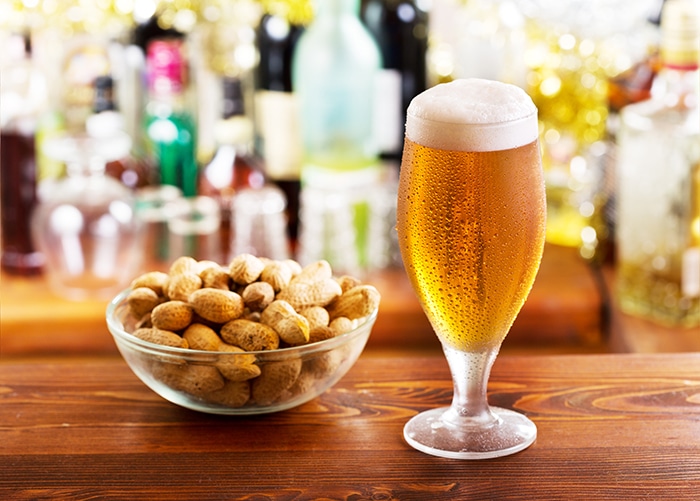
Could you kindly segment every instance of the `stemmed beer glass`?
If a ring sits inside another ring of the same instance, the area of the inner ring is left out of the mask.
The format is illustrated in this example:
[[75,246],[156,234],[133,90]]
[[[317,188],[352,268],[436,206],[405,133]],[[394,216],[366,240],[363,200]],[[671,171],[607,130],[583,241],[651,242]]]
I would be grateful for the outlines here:
[[538,140],[537,110],[527,93],[513,85],[482,79],[463,79],[432,87],[416,97],[409,106],[398,196],[397,225],[401,254],[408,276],[441,343],[452,374],[454,391],[452,405],[419,413],[404,426],[404,437],[411,446],[426,453],[447,458],[478,459],[497,457],[518,452],[534,442],[537,432],[534,423],[525,416],[511,410],[488,406],[486,390],[491,368],[505,337],[528,295],[539,267],[544,245],[546,211],[544,183]]

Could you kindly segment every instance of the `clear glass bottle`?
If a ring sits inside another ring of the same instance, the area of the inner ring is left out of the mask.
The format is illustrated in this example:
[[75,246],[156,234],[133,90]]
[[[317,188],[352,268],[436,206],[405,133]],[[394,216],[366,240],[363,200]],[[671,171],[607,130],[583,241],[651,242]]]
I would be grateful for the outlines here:
[[694,2],[682,0],[667,0],[662,11],[660,56],[663,65],[653,83],[651,99],[622,108],[618,138],[616,243],[617,247],[616,283],[618,300],[623,311],[666,324],[688,326],[700,326],[700,240],[697,235],[697,183],[693,181],[700,158],[700,112],[698,106],[698,53],[699,49],[698,14]]
[[145,128],[149,148],[159,175],[161,184],[172,185],[180,188],[185,196],[196,196],[197,189],[198,168],[196,158],[196,133],[195,120],[187,107],[186,93],[187,71],[182,41],[178,39],[152,40],[148,47],[147,63],[148,87],[148,102],[146,106]]
[[297,254],[302,263],[326,258],[335,269],[348,273],[360,273],[373,266],[371,249],[373,226],[372,199],[376,198],[375,187],[381,183],[381,169],[377,132],[373,128],[376,109],[376,80],[381,68],[381,55],[374,39],[359,19],[359,0],[320,0],[315,3],[315,18],[299,39],[293,59],[292,76],[293,89],[299,101],[302,142],[302,156],[299,236]]
[[374,108],[375,80],[381,67],[381,56],[376,43],[359,18],[359,0],[321,0],[315,2],[315,18],[300,37],[293,57],[292,78],[293,88],[299,99],[302,140],[303,144],[302,185],[322,185],[326,174],[362,171],[376,167],[378,162],[378,145],[372,128]]

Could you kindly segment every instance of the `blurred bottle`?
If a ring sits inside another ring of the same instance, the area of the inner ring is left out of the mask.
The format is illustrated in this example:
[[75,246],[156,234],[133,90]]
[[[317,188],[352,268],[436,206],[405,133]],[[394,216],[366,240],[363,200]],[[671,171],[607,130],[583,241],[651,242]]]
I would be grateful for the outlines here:
[[378,163],[378,146],[373,128],[375,81],[381,66],[381,56],[375,42],[358,17],[359,0],[323,0],[315,2],[315,18],[299,39],[293,60],[292,83],[299,100],[303,148],[302,183],[314,185],[334,182],[332,174],[365,171],[375,169]]
[[265,182],[262,160],[253,153],[253,138],[254,134],[252,120],[246,115],[241,80],[231,77],[224,77],[222,81],[223,89],[222,115],[215,129],[217,149],[211,161],[202,169],[199,181],[199,194],[216,199],[220,208],[221,246],[221,258],[227,262],[230,258],[232,236],[230,232],[233,200],[236,193],[243,188],[261,188]]
[[601,230],[605,234],[596,251],[595,261],[610,264],[615,262],[616,185],[617,136],[620,125],[620,113],[623,108],[631,104],[650,99],[652,85],[661,66],[658,51],[658,42],[662,0],[654,5],[652,13],[647,16],[645,26],[650,32],[646,39],[646,48],[633,59],[637,60],[631,67],[609,79],[607,87],[608,115],[606,122],[606,133],[605,142],[606,152],[604,160],[603,177],[599,192],[602,210],[602,221]]
[[[86,129],[89,135],[96,137],[113,135],[118,132],[125,132],[126,123],[123,116],[118,110],[115,97],[114,81],[111,76],[104,75],[95,79],[94,84],[93,114],[86,119]],[[123,158],[108,162],[106,166],[106,173],[119,180],[127,187],[131,189],[141,188],[152,183],[152,167],[143,154],[137,153],[136,148],[138,142],[134,141],[131,152]]]
[[377,76],[381,68],[381,55],[376,43],[359,18],[359,0],[322,0],[315,3],[315,18],[299,39],[293,60],[292,83],[299,100],[303,154],[301,177],[302,183],[298,258],[303,262],[326,258],[338,271],[357,273],[367,269],[373,256],[369,248],[373,239],[372,188],[380,184],[381,174],[377,133],[374,129],[375,99]]
[[428,14],[413,0],[363,0],[361,6],[361,18],[379,45],[384,66],[379,74],[376,118],[378,122],[374,129],[379,133],[380,157],[399,164],[403,145],[404,127],[407,108],[412,98],[426,89],[427,70],[428,24]]
[[255,112],[258,148],[265,161],[265,172],[268,179],[279,187],[287,197],[288,237],[293,242],[297,239],[301,164],[301,141],[298,104],[296,96],[292,90],[292,57],[299,37],[303,31],[303,27],[280,15],[264,14],[257,29],[257,39],[259,54],[259,60],[256,77]]
[[147,83],[147,53],[151,42],[161,40],[177,40],[184,43],[185,34],[172,27],[164,27],[161,18],[163,14],[162,9],[162,4],[158,10],[153,15],[147,8],[142,14],[141,9],[134,9],[133,16],[135,24],[130,34],[128,42],[123,51],[123,59],[118,80],[118,86],[117,90],[119,109],[124,118],[126,131],[134,140],[134,146],[140,154],[142,149],[143,156],[152,161],[147,142],[143,136],[145,119],[146,107],[149,97],[149,91]]
[[149,148],[158,172],[160,184],[171,185],[180,188],[185,196],[195,196],[197,192],[198,169],[196,159],[196,137],[195,122],[186,104],[187,69],[182,41],[177,38],[151,41],[148,47],[146,67],[148,84],[148,101],[146,106],[145,129]]
[[662,11],[660,59],[662,66],[653,84],[651,99],[623,108],[618,136],[617,193],[617,288],[620,305],[625,312],[669,324],[692,326],[700,325],[700,239],[698,235],[697,166],[700,161],[700,112],[698,106],[698,84],[699,20],[695,2],[683,0],[667,0]]
[[37,120],[46,97],[45,82],[33,64],[31,56],[31,45],[29,36],[13,35],[6,39],[0,91],[0,189],[2,241],[2,251],[1,264],[4,271],[15,274],[28,275],[41,273],[44,263],[44,256],[35,246],[30,230],[31,215],[38,202],[37,191],[37,174],[35,140]]

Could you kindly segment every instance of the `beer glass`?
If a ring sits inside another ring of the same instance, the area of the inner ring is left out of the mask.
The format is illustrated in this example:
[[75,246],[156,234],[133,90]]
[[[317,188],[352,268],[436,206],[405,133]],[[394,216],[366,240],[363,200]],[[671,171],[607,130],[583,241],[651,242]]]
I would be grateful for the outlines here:
[[413,99],[408,110],[397,205],[397,229],[401,254],[407,274],[442,345],[452,376],[454,391],[451,406],[418,413],[404,427],[404,437],[411,446],[426,453],[447,458],[468,459],[491,458],[515,453],[529,446],[536,438],[536,426],[525,416],[512,410],[488,406],[487,383],[491,368],[505,337],[528,295],[539,267],[544,244],[546,213],[544,183],[538,141],[537,110],[528,95],[515,85],[480,79],[463,79],[432,87]]

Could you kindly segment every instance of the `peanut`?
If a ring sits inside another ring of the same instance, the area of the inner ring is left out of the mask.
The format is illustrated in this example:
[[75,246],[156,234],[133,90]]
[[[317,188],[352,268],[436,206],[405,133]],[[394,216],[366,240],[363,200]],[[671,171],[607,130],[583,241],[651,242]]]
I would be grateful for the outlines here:
[[220,389],[224,387],[225,381],[223,377],[215,367],[203,365],[172,364],[163,362],[157,365],[153,369],[154,375],[160,382],[169,386],[177,390],[185,392],[198,397],[203,397],[212,392]]
[[286,392],[291,399],[296,396],[305,394],[312,389],[317,379],[316,375],[303,366],[299,375],[294,383]]
[[332,319],[343,316],[352,320],[364,317],[370,314],[378,307],[380,300],[380,294],[375,287],[368,285],[359,285],[345,292],[327,307],[331,318]]
[[223,376],[230,381],[246,381],[254,378],[260,375],[261,371],[259,367],[255,364],[255,355],[244,355],[245,351],[238,347],[221,342],[218,347],[218,350],[223,353],[237,353],[233,356],[229,356],[223,355],[215,364]]
[[310,330],[309,337],[309,343],[317,342],[332,338],[336,336],[336,333],[328,326],[318,325]]
[[323,378],[335,372],[342,363],[344,354],[343,350],[335,349],[318,355],[307,361],[306,366],[310,372],[318,378]]
[[311,307],[305,308],[299,312],[303,316],[309,321],[310,328],[312,329],[318,326],[328,326],[330,319],[328,312],[326,309],[320,306],[313,306]]
[[199,270],[198,267],[198,262],[194,258],[187,256],[181,256],[176,259],[170,266],[168,271],[168,275],[172,277],[173,276],[184,273],[193,273],[197,274]]
[[195,273],[186,271],[175,275],[171,275],[167,284],[167,295],[170,300],[184,301],[186,302],[191,294],[202,286],[202,279]]
[[267,282],[253,282],[245,287],[241,294],[241,296],[246,307],[253,311],[261,311],[273,301],[275,296],[275,292],[272,285]]
[[215,330],[205,325],[198,323],[194,323],[187,327],[183,334],[183,339],[187,341],[189,348],[197,350],[208,351],[218,351],[219,346],[222,342]]
[[153,271],[142,274],[132,281],[130,286],[133,290],[142,287],[146,287],[151,289],[159,296],[164,296],[164,287],[168,280],[168,274],[157,271]]
[[349,318],[345,317],[336,317],[330,322],[329,327],[333,331],[335,336],[341,335],[354,329],[354,324]]
[[297,276],[302,272],[302,268],[300,264],[296,261],[292,259],[287,259],[282,261],[285,263],[290,269],[292,273],[292,278],[296,277]]
[[171,331],[155,328],[139,328],[134,331],[133,335],[142,340],[149,342],[166,346],[181,348],[189,348],[188,342],[177,334]]
[[206,399],[211,402],[225,407],[234,408],[242,407],[250,400],[250,384],[246,381],[229,381],[231,380],[225,382],[223,387],[207,394]]
[[229,283],[230,278],[227,271],[219,266],[203,268],[199,275],[202,280],[202,288],[212,288],[226,290],[230,290]]
[[330,264],[324,260],[320,260],[309,264],[304,267],[299,271],[294,278],[294,281],[307,282],[314,282],[320,280],[328,279],[332,278],[332,269]]
[[292,270],[285,262],[277,261],[272,261],[267,263],[261,273],[260,280],[263,282],[269,283],[273,288],[275,292],[278,292],[289,284],[292,278]]
[[261,322],[273,328],[277,333],[282,341],[292,346],[306,344],[309,340],[309,323],[307,319],[301,315],[297,314],[290,304],[282,300],[275,300],[261,312]]
[[244,304],[242,298],[236,293],[229,290],[225,290],[210,288],[203,288],[194,291],[189,297],[189,303],[200,317],[215,323],[222,324],[240,317],[244,309]]
[[160,303],[160,299],[157,293],[152,289],[148,287],[137,287],[130,292],[127,298],[127,303],[133,316],[139,319],[149,312]]
[[218,269],[222,267],[216,262],[211,260],[202,260],[196,262],[196,266],[193,271],[195,271],[200,275],[206,270],[212,268]]
[[273,350],[279,348],[279,336],[274,329],[264,324],[244,319],[237,319],[224,324],[221,328],[221,336],[226,343],[239,347],[247,351],[254,351]]
[[311,282],[294,280],[288,287],[283,290],[277,295],[277,299],[285,300],[297,311],[313,306],[326,306],[342,294],[341,286],[331,278],[327,278]]
[[356,286],[361,285],[361,281],[354,277],[347,275],[343,276],[339,277],[335,280],[340,284],[343,293]]
[[268,405],[274,402],[281,395],[295,383],[301,371],[302,361],[298,358],[272,362],[266,364],[262,367],[260,376],[251,381],[251,395],[255,403],[259,405]]
[[233,281],[238,284],[246,285],[257,280],[262,272],[265,266],[264,262],[260,259],[250,254],[241,254],[235,257],[234,257],[229,266],[229,274]]
[[193,315],[193,310],[191,306],[185,302],[172,300],[167,302],[162,303],[155,307],[151,313],[151,319],[153,326],[159,329],[172,331],[174,332],[182,330],[188,327],[192,321]]

